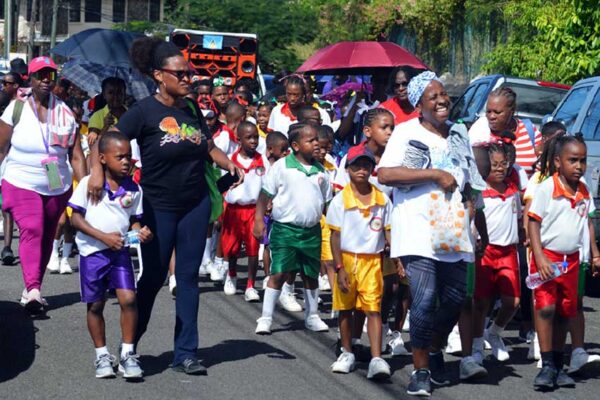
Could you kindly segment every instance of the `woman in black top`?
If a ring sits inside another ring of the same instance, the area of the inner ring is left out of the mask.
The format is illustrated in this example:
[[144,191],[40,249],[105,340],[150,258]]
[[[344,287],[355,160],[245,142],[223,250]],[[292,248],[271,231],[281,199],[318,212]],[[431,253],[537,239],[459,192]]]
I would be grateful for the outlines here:
[[[142,171],[141,185],[143,190],[144,222],[154,233],[154,240],[142,246],[144,270],[137,289],[139,315],[136,344],[146,330],[156,296],[166,278],[170,256],[176,247],[176,273],[177,287],[173,369],[190,374],[202,374],[207,372],[196,358],[198,343],[197,317],[199,302],[199,290],[197,282],[197,271],[202,259],[211,208],[207,185],[204,176],[204,161],[212,159],[218,166],[243,179],[243,173],[215,146],[201,113],[193,102],[186,102],[184,98],[190,91],[190,73],[188,64],[177,47],[172,44],[156,38],[141,38],[132,43],[131,54],[132,65],[155,80],[159,89],[156,94],[137,102],[121,117],[116,128],[131,139],[137,139],[141,151]],[[102,192],[103,180],[100,164],[95,160],[89,185],[90,196],[98,199]]]

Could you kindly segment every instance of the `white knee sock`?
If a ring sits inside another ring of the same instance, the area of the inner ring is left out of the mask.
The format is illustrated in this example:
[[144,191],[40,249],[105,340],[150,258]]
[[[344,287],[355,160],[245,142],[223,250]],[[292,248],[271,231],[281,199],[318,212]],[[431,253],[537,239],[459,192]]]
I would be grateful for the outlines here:
[[309,316],[318,314],[318,301],[319,289],[308,289],[304,288],[305,310],[305,318],[308,318]]
[[263,304],[262,311],[262,317],[272,318],[273,313],[278,299],[282,291],[274,289],[267,287],[264,292]]
[[63,259],[68,259],[70,255],[73,245],[72,243],[66,243],[66,241],[63,245],[62,256]]
[[214,262],[216,266],[222,265],[223,263],[223,258],[219,257],[215,257]]
[[53,241],[52,254],[54,255],[58,255],[61,241],[60,239]]
[[286,281],[283,286],[281,292],[282,295],[292,293],[294,292],[294,286],[289,284]]
[[102,346],[104,347],[96,348],[95,349],[96,359],[99,359],[100,356],[105,354],[109,354],[109,352],[107,346]]
[[121,352],[120,357],[123,358],[129,353],[134,353],[134,344],[122,343],[121,348]]
[[211,259],[212,240],[212,236],[211,238],[207,238],[202,261],[202,264],[204,264],[208,263]]

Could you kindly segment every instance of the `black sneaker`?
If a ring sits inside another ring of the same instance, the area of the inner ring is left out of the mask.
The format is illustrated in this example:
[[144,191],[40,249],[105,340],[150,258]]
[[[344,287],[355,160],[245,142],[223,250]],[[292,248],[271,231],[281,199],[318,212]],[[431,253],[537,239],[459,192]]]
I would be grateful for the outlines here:
[[445,386],[450,384],[450,380],[447,373],[445,368],[445,364],[442,351],[435,354],[429,354],[429,365],[431,382],[439,386]]
[[207,371],[205,367],[195,358],[188,358],[181,363],[177,365],[172,367],[173,370],[177,372],[182,372],[189,375],[206,375]]
[[0,254],[0,258],[2,259],[2,263],[5,265],[13,265],[15,258],[14,254],[11,248],[7,246],[6,247],[5,246]]
[[562,387],[572,388],[576,385],[574,380],[570,377],[569,377],[565,371],[561,369],[561,370],[558,371],[555,382],[557,386]]
[[427,397],[431,396],[431,375],[429,370],[424,369],[415,370],[411,375],[410,381],[406,391],[407,394],[415,396],[422,396]]
[[534,380],[534,388],[538,390],[550,390],[554,389],[558,373],[554,365],[550,364],[543,364],[542,368]]

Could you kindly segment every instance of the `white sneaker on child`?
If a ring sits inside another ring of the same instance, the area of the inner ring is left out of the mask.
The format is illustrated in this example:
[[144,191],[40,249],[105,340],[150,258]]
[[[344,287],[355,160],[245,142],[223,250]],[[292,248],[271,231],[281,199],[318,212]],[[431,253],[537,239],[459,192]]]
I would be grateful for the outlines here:
[[400,332],[394,331],[391,336],[392,336],[391,340],[387,343],[390,347],[390,354],[393,356],[411,355],[411,353],[407,350],[405,346]]
[[256,289],[251,287],[252,288],[248,288],[245,290],[244,299],[247,302],[256,302],[260,301],[260,296],[257,290]]
[[330,287],[328,276],[326,275],[321,275],[323,276],[319,276],[318,280],[319,286],[319,290],[322,291],[327,291],[331,290],[331,285]]
[[228,268],[222,264],[217,264],[212,271],[210,275],[210,277],[211,281],[216,282],[223,282],[228,271]]
[[176,293],[177,287],[175,275],[170,275],[169,278],[168,282],[169,288],[169,292],[173,295],[171,296],[176,296]]
[[206,262],[202,262],[199,268],[198,272],[198,276],[200,277],[204,277],[210,274],[209,270],[213,270],[212,269],[211,265],[213,264],[212,260],[207,260]]
[[569,367],[567,371],[568,374],[573,374],[577,372],[586,365],[600,362],[600,355],[591,354],[587,353],[583,348],[575,348],[572,353]]
[[302,307],[297,301],[293,292],[286,292],[288,293],[283,293],[279,296],[278,301],[279,305],[284,309],[289,312],[302,312]]
[[261,335],[266,335],[271,334],[271,332],[272,318],[268,317],[260,317],[257,321],[257,326],[255,330],[255,333]]
[[388,363],[380,357],[373,357],[370,362],[368,368],[367,378],[374,380],[381,380],[389,378],[391,374],[390,367]]
[[324,332],[328,331],[329,327],[328,326],[318,315],[314,314],[309,316],[308,316],[305,321],[305,327],[309,330],[316,332]]
[[58,253],[53,252],[48,263],[46,268],[50,273],[55,274],[59,273],[60,269],[60,258]]
[[509,360],[510,356],[508,351],[500,335],[492,333],[485,329],[484,333],[484,337],[490,344],[492,348],[492,355],[499,361],[505,361]]
[[224,291],[225,295],[231,296],[236,294],[236,291],[237,277],[232,277],[227,274],[225,278],[224,287]]
[[355,365],[355,358],[354,353],[348,352],[342,347],[341,353],[337,360],[330,367],[332,372],[337,373],[341,373],[345,374],[349,373],[354,369]]
[[62,274],[71,274],[74,272],[73,271],[69,263],[67,258],[61,258],[59,268],[59,273]]
[[445,350],[446,354],[454,354],[462,352],[462,345],[459,332],[458,325],[455,325],[447,340],[447,346]]

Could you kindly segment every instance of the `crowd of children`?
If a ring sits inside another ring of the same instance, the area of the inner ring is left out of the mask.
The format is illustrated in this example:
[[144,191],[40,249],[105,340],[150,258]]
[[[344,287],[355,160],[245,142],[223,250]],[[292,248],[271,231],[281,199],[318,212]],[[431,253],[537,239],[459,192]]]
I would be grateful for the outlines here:
[[[409,342],[415,366],[408,394],[430,396],[430,381],[439,386],[448,384],[442,353],[452,326],[461,348],[460,379],[471,380],[487,376],[485,351],[489,347],[497,361],[508,362],[511,355],[501,336],[517,311],[533,309],[533,328],[524,332],[532,347],[531,358],[541,360],[534,386],[543,390],[576,385],[569,374],[600,358],[584,351],[583,285],[586,267],[598,273],[600,258],[590,217],[595,212],[593,199],[584,177],[586,170],[586,146],[579,136],[568,136],[561,123],[551,122],[542,127],[540,140],[532,144],[538,160],[532,167],[527,157],[527,171],[519,167],[514,135],[504,132],[481,139],[481,128],[476,125],[470,140],[480,142],[457,157],[450,136],[468,138],[466,128],[447,124],[448,99],[441,82],[430,73],[415,76],[399,70],[394,79],[396,110],[409,110],[398,125],[398,113],[376,106],[362,113],[359,136],[362,140],[343,154],[333,152],[339,139],[331,126],[332,116],[308,98],[305,78],[293,74],[285,80],[286,102],[256,101],[246,85],[228,88],[221,77],[194,83],[190,107],[201,112],[215,145],[235,165],[236,177],[207,163],[205,170],[215,172],[213,210],[198,274],[222,285],[225,296],[238,294],[238,258],[247,257],[247,274],[243,295],[246,302],[261,302],[256,273],[264,268],[262,310],[254,332],[262,335],[271,334],[276,304],[291,312],[304,311],[305,328],[320,333],[331,328],[319,315],[320,292],[332,291],[332,318],[336,319],[339,340],[331,372],[350,373],[363,355],[361,337],[365,326],[370,346],[367,378],[378,380],[389,378],[393,371],[381,355],[410,356]],[[47,270],[70,274],[73,229],[76,233],[82,301],[87,302],[87,323],[96,351],[96,378],[113,377],[115,358],[107,351],[103,313],[107,290],[114,289],[121,308],[122,342],[118,369],[127,379],[140,379],[143,373],[135,350],[137,315],[134,272],[124,238],[132,228],[134,241],[151,242],[155,233],[140,224],[142,193],[130,175],[135,163],[128,137],[112,129],[125,111],[125,83],[115,78],[104,81],[101,94],[106,104],[89,119],[88,146],[96,144],[105,179],[104,191],[96,203],[88,198],[88,176],[79,183],[69,202],[69,217],[62,217]],[[427,233],[436,224],[428,200],[445,193],[458,193],[472,248],[436,252]],[[533,290],[523,289],[523,268],[545,281]],[[471,157],[485,186],[456,166]],[[573,347],[568,371],[563,369],[565,340],[570,331]],[[176,257],[173,251],[169,282],[171,293],[177,297]],[[295,282],[298,274],[303,284],[303,306],[296,299]],[[506,91],[495,93],[494,102],[517,97]],[[410,341],[402,339],[406,326],[410,324]],[[528,266],[522,263],[526,248]]]

